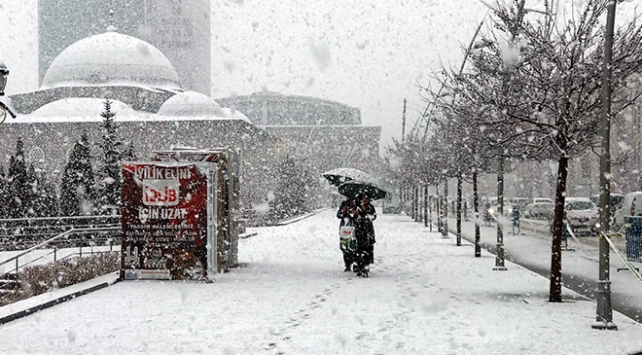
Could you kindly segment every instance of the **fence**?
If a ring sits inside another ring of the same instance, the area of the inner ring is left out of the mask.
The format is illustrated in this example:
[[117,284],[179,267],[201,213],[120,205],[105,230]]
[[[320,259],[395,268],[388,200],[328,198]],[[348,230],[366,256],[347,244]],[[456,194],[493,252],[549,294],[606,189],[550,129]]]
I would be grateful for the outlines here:
[[[56,236],[73,228],[77,231],[81,230],[101,228],[108,228],[120,226],[120,215],[110,215],[108,216],[85,216],[63,217],[31,218],[9,219],[0,219],[0,251],[22,250],[27,249],[44,241],[51,237]],[[114,238],[120,233],[112,229],[111,232],[102,231],[100,234],[94,235],[86,233],[72,233],[67,239],[69,246],[90,245],[98,237],[108,234]],[[71,244],[72,240],[80,244],[75,245]]]
[[[83,256],[83,245],[73,248],[69,248],[69,237],[73,235],[92,234],[103,232],[111,232],[120,231],[120,227],[100,227],[102,228],[71,229],[46,240],[28,249],[0,261],[0,275],[14,272],[16,273],[24,267],[38,263],[55,262],[62,256],[63,259],[72,256]],[[109,252],[113,251],[114,246],[120,246],[119,241],[113,242],[111,238],[106,238],[104,243],[108,243],[109,250],[98,250],[94,251],[95,246],[84,246],[84,255],[91,254]],[[62,250],[65,250],[64,255],[60,255]]]
[[625,217],[625,222],[628,226],[625,233],[626,247],[626,254],[627,260],[635,262],[642,262],[642,217],[630,216],[632,217]]

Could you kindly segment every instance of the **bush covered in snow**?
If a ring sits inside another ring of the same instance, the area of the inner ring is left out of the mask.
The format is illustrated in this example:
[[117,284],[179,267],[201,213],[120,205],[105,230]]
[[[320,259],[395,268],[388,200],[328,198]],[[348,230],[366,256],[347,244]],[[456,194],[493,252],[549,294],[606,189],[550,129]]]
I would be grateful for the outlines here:
[[118,270],[120,263],[120,254],[117,252],[113,252],[86,257],[64,260],[44,265],[38,265],[26,268],[19,273],[19,280],[21,287],[15,292],[11,292],[0,294],[0,306],[15,302],[45,293],[55,289],[62,288],[69,286]]

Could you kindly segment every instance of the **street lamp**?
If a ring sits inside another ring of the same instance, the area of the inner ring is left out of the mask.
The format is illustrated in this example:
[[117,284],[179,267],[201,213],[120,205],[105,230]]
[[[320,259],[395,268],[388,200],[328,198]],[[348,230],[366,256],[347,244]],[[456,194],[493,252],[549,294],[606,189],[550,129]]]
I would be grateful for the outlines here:
[[[4,63],[0,63],[0,96],[4,96],[4,90],[6,86],[9,73],[9,71]],[[11,111],[7,105],[0,101],[0,116],[2,116],[2,121],[1,119],[0,124],[3,123],[6,116],[7,111],[13,118],[17,118],[16,117],[15,113]]]
[[5,89],[9,73],[9,71],[4,63],[0,63],[0,96],[4,96],[4,89]]
[[600,172],[600,228],[599,251],[599,275],[597,299],[596,323],[591,326],[595,329],[617,330],[617,326],[613,322],[613,317],[610,286],[610,254],[608,242],[604,236],[608,235],[610,224],[610,177],[611,173],[610,150],[611,90],[611,85],[614,27],[616,8],[616,1],[610,1],[607,5],[607,20],[605,36],[602,91],[603,97],[601,124],[601,139]]

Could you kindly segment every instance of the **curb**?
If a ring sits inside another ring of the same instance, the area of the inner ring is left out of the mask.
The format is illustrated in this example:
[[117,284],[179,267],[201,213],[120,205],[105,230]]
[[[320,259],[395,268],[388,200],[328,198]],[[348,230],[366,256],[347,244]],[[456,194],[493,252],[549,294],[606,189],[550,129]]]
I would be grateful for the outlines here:
[[258,235],[258,232],[252,232],[248,233],[244,233],[239,235],[238,238],[241,239],[245,239]]
[[0,318],[0,325],[3,325],[7,323],[24,317],[45,309],[50,308],[54,306],[59,304],[87,294],[110,286],[120,281],[120,279],[116,279],[115,281],[111,282],[105,282],[77,292],[59,297],[53,300],[48,301],[42,304],[34,306],[24,310]]
[[277,226],[283,226],[291,224],[305,219],[324,211],[329,209],[331,208],[322,208],[309,213],[289,220],[283,221],[278,223]]

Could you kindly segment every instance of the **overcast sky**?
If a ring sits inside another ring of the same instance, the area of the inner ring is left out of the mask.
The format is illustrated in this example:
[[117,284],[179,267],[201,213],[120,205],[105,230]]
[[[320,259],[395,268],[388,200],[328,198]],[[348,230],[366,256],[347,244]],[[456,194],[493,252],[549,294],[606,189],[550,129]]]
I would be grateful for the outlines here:
[[[214,98],[266,90],[325,98],[361,108],[363,125],[382,125],[382,146],[389,144],[392,137],[400,138],[404,97],[408,99],[408,128],[415,121],[425,106],[419,95],[417,84],[429,85],[431,73],[445,66],[459,66],[463,56],[461,48],[468,43],[477,25],[488,12],[480,0],[327,0],[321,1],[299,0],[213,0],[211,5],[212,35],[212,94]],[[4,61],[11,71],[7,94],[37,89],[37,0],[0,0],[0,61]],[[582,4],[587,0],[568,0],[568,3]],[[542,2],[532,0],[533,7]]]

